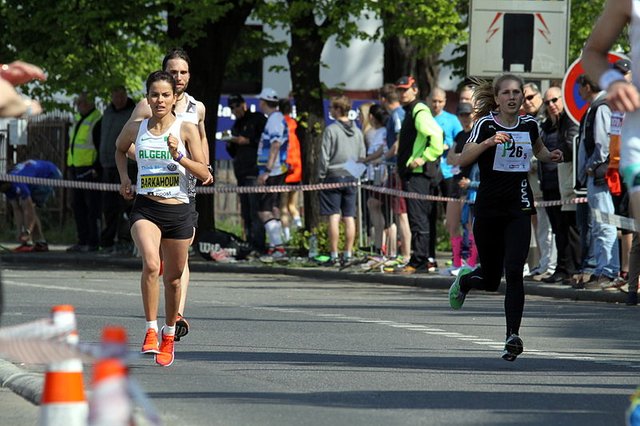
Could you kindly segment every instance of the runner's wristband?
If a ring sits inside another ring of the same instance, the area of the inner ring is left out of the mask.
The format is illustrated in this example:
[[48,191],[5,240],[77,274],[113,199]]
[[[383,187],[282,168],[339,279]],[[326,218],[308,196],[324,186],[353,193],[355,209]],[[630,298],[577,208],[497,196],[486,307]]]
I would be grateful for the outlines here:
[[601,90],[608,90],[609,86],[615,82],[620,81],[626,81],[623,74],[617,70],[613,69],[609,69],[602,74],[599,80],[599,86]]
[[183,153],[179,153],[178,157],[174,158],[174,162],[175,161],[179,163],[184,156],[184,154]]

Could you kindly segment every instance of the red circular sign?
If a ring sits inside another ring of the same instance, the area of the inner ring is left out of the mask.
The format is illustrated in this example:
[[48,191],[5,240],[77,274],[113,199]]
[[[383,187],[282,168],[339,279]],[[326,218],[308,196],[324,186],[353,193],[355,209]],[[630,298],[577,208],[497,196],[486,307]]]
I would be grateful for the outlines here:
[[[581,58],[577,58],[568,68],[562,83],[562,93],[565,110],[571,119],[578,125],[580,120],[588,108],[588,103],[580,95],[578,91],[579,85],[577,82],[578,77],[585,73],[581,62]],[[620,53],[608,52],[608,60],[611,64],[621,59],[628,59],[628,57]]]

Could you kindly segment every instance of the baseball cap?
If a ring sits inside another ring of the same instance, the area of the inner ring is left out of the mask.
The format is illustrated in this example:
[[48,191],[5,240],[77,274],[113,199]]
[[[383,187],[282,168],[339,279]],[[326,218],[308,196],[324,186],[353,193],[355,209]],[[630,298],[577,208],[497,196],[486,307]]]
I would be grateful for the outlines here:
[[614,69],[616,69],[624,74],[630,73],[631,69],[631,63],[629,60],[625,59],[620,59],[613,64]]
[[270,88],[264,88],[258,96],[259,99],[272,102],[278,102],[278,96],[275,90]]
[[460,115],[461,114],[470,114],[473,112],[473,108],[471,104],[467,102],[461,102],[463,103],[459,103],[456,110],[456,114]]
[[229,106],[241,104],[246,102],[245,101],[244,98],[239,94],[233,94],[228,97],[227,104]]
[[407,89],[416,85],[416,83],[415,79],[411,76],[403,76],[396,81],[395,86],[396,88]]

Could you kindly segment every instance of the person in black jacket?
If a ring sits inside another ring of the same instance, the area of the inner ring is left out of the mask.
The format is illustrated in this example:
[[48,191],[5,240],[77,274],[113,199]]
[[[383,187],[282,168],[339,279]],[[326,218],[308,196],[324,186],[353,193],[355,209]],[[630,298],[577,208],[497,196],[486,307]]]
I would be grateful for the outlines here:
[[[101,142],[98,155],[102,171],[102,183],[121,183],[115,161],[116,139],[131,115],[135,107],[135,102],[128,96],[126,88],[120,85],[111,89],[111,102],[104,112],[100,122]],[[132,245],[128,222],[124,215],[125,211],[130,210],[130,204],[125,201],[115,191],[104,191],[102,195],[102,210],[104,222],[100,240],[102,249],[116,254],[117,249],[125,250],[127,245]],[[134,176],[137,171],[136,163],[131,160],[129,164],[130,173]],[[116,236],[118,241],[117,248],[115,244]]]
[[[261,135],[267,120],[264,114],[248,110],[247,105],[243,97],[237,93],[228,97],[228,105],[236,119],[231,131],[231,136],[227,142],[227,150],[233,159],[234,172],[239,186],[255,186],[258,172],[257,163],[257,150]],[[246,238],[255,250],[261,253],[265,251],[265,232],[263,224],[258,215],[259,194],[240,194],[241,214],[243,221]]]
[[[423,195],[432,195],[432,189],[436,184],[439,174],[439,161],[444,149],[444,135],[440,127],[435,120],[426,104],[419,101],[417,84],[413,76],[403,76],[396,83],[396,90],[405,111],[405,116],[399,137],[397,157],[397,168],[402,184],[402,190],[409,192],[413,192]],[[407,205],[413,251],[409,263],[399,268],[393,272],[405,274],[413,274],[417,272],[428,272],[430,238],[435,238],[435,235],[430,235],[429,218],[433,202],[425,199],[413,199],[407,198]]]
[[546,283],[569,282],[570,277],[575,274],[580,268],[581,259],[580,238],[576,223],[575,204],[564,204],[575,197],[571,182],[572,170],[566,170],[572,166],[572,147],[573,139],[578,132],[578,127],[568,116],[565,111],[560,87],[550,87],[545,93],[543,98],[545,118],[541,125],[541,137],[544,144],[550,152],[559,148],[563,153],[564,163],[556,163],[540,162],[538,170],[540,183],[544,201],[562,200],[563,204],[545,207],[554,233],[557,252],[557,264],[555,272],[550,276],[541,280]]

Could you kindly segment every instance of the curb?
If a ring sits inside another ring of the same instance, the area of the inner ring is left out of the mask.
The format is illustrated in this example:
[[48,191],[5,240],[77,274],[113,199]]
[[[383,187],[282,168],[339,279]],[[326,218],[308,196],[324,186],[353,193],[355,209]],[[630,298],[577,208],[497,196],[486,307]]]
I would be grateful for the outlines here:
[[41,373],[30,372],[20,368],[10,362],[0,359],[0,386],[12,390],[15,394],[19,395],[29,402],[35,405],[39,405],[41,397],[44,381],[44,375]]

